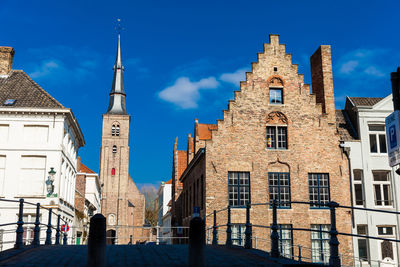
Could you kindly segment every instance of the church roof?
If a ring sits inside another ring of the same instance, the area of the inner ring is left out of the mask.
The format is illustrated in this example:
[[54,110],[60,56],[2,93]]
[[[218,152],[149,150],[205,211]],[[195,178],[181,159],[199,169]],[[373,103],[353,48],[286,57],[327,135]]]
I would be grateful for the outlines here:
[[8,76],[4,77],[0,77],[0,107],[6,107],[10,108],[15,107],[38,108],[47,108],[52,109],[56,108],[64,109],[65,107],[61,104],[30,78],[24,71],[20,70],[12,70]]

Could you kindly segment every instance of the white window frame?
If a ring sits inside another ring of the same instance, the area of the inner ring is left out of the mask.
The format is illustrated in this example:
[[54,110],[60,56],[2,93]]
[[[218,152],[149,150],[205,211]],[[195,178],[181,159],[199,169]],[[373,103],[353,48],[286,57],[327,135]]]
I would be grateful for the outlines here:
[[[374,198],[374,206],[378,208],[393,207],[393,199],[391,181],[391,176],[390,171],[382,170],[373,170],[372,173],[373,177],[372,182],[373,186]],[[388,178],[387,181],[375,181],[374,174],[375,173],[386,173]],[[378,205],[377,202],[376,190],[375,189],[376,186],[379,186],[380,188],[381,199],[382,205]],[[383,188],[386,184],[389,188],[389,194],[388,192],[389,199],[386,201],[384,198],[384,192]],[[389,201],[389,205],[386,205],[385,202]]]
[[[354,206],[364,207],[365,205],[365,200],[364,179],[363,170],[361,169],[353,169],[353,188],[354,202]],[[360,185],[361,186],[362,196],[362,205],[357,204],[356,193],[356,185]],[[360,180],[356,180],[355,178],[356,174],[355,176],[356,171],[359,171],[361,174]]]
[[[368,135],[369,150],[370,154],[375,155],[387,155],[387,149],[388,149],[386,141],[386,137],[385,126],[384,124],[376,123],[370,123],[372,124],[368,124]],[[381,150],[379,136],[382,135],[385,137],[386,152],[381,152]],[[372,152],[371,149],[371,136],[375,136],[376,143],[377,147],[377,152]],[[384,131],[370,130],[369,128],[372,126],[383,126]]]

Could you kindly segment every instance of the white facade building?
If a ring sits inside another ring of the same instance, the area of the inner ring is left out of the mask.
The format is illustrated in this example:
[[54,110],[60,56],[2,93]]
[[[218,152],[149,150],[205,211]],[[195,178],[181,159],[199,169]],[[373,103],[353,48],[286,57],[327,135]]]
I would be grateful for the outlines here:
[[[344,111],[338,111],[338,119],[341,115],[342,127],[342,133],[347,130],[347,134],[342,134],[344,151],[349,155],[352,198],[352,205],[356,207],[394,211],[399,211],[400,183],[400,178],[389,165],[385,134],[385,119],[393,110],[392,96],[390,95],[384,98],[347,97]],[[354,237],[353,241],[355,261],[355,266],[398,266],[399,260],[399,245],[394,242]],[[391,239],[399,239],[399,215],[360,210],[354,210],[353,217],[353,234],[366,235]]]
[[161,184],[157,194],[158,204],[158,229],[159,227],[158,236],[158,242],[163,243],[172,244],[172,239],[171,218],[170,203],[172,195],[172,179],[167,182]]
[[[61,215],[61,219],[72,225],[74,217],[75,180],[78,149],[84,145],[84,138],[78,123],[71,110],[62,105],[39,86],[22,70],[11,70],[13,52],[12,48],[0,47],[0,67],[9,64],[8,69],[0,68],[0,224],[16,222],[18,218],[18,203],[3,202],[1,199],[8,199],[17,200],[24,197],[25,202],[38,203],[47,208],[52,208],[55,213]],[[15,239],[15,225],[0,228],[0,246],[2,250],[12,247]],[[34,222],[36,217],[36,206],[24,204],[24,222]],[[29,244],[33,236],[32,230],[34,225],[26,225],[24,236],[24,242]],[[52,167],[55,172],[52,192],[48,192],[46,182]],[[40,221],[47,224],[48,214],[46,209],[41,209]],[[40,238],[44,242],[46,228],[42,226]],[[56,225],[57,219],[53,213],[51,222]]]

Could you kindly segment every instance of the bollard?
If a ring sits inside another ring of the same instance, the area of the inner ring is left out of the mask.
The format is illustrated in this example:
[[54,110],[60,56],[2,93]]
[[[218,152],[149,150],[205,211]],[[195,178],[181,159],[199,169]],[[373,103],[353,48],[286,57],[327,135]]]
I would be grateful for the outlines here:
[[230,205],[228,205],[227,216],[228,216],[227,221],[227,227],[226,234],[227,232],[226,245],[227,247],[231,247],[232,245],[232,238],[231,233],[232,235],[231,222],[231,209]]
[[60,219],[61,215],[58,215],[57,221],[56,236],[55,245],[59,245],[60,243]]
[[339,247],[339,242],[337,237],[338,233],[336,229],[336,219],[335,208],[339,206],[339,204],[335,202],[330,202],[329,201],[328,206],[330,209],[331,224],[331,228],[329,232],[330,236],[330,240],[329,242],[330,248],[330,252],[329,265],[333,267],[339,267],[341,266],[341,262],[339,256],[339,250],[338,245]]
[[87,263],[87,267],[105,267],[107,264],[106,259],[106,218],[101,214],[95,214],[90,220],[89,236],[88,245]]
[[51,226],[52,228],[51,222],[52,208],[50,208],[49,211],[48,223],[46,232],[46,236],[45,245],[50,245],[52,244],[51,237],[52,231]]
[[273,222],[271,228],[272,231],[271,236],[271,256],[276,258],[280,257],[279,244],[279,235],[277,231],[278,230],[277,217],[277,202],[274,198],[272,205],[273,209]]
[[199,217],[193,217],[190,222],[189,237],[189,244],[188,248],[189,254],[189,266],[194,267],[194,266],[199,267],[206,266],[205,263],[205,222]]
[[245,238],[245,245],[244,245],[246,249],[251,249],[252,247],[252,225],[250,222],[250,204],[249,202],[246,206],[246,221]]
[[301,251],[301,247],[299,244],[298,249],[298,261],[301,262],[302,260]]
[[40,244],[40,203],[37,203],[36,211],[36,215],[34,231],[33,246],[39,246]]
[[215,211],[214,209],[214,217],[213,232],[213,236],[212,245],[218,245],[217,227],[216,209]]
[[19,201],[19,209],[17,226],[16,235],[16,242],[14,247],[17,249],[18,249],[22,248],[23,244],[23,235],[24,231],[23,226],[24,222],[23,221],[23,210],[24,200],[22,197]]

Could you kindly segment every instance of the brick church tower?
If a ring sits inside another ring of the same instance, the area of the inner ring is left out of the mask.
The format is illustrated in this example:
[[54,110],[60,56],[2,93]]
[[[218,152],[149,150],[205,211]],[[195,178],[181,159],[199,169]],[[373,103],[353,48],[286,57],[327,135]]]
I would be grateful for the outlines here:
[[107,227],[107,244],[127,244],[131,242],[141,241],[145,238],[141,228],[136,228],[144,225],[144,212],[145,198],[139,191],[129,174],[129,140],[130,120],[131,118],[126,109],[123,76],[124,68],[122,64],[120,37],[118,33],[118,44],[116,60],[113,68],[114,74],[108,110],[103,116],[102,143],[100,155],[100,167],[99,173],[102,186],[102,193],[101,204],[102,214],[106,217]]

